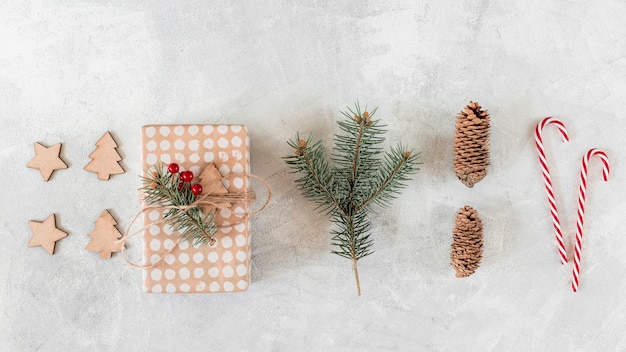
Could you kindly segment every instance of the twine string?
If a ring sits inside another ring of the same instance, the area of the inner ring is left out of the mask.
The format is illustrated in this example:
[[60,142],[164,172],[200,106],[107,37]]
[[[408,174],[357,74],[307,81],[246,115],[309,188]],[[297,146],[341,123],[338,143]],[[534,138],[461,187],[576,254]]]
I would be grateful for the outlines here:
[[[230,203],[242,202],[249,205],[256,200],[256,194],[252,191],[236,192],[222,194],[206,194],[187,205],[175,206],[177,205],[149,205],[144,207],[134,215],[123,236],[115,242],[122,245],[121,254],[123,258],[130,266],[141,269],[147,269],[152,268],[158,265],[170,254],[176,249],[181,240],[180,235],[170,249],[169,249],[154,262],[150,264],[138,264],[130,260],[125,253],[126,248],[125,243],[131,238],[145,232],[151,225],[159,225],[168,222],[162,218],[145,224],[138,230],[131,232],[132,227],[142,214],[151,210],[159,210],[163,211],[167,210],[176,209],[183,211],[198,207],[207,206],[214,206],[216,210],[231,206]],[[251,216],[259,214],[265,210],[271,201],[272,195],[272,191],[270,185],[263,179],[255,175],[250,174],[246,176],[256,179],[263,183],[269,193],[264,204],[257,210],[240,214],[235,213],[236,216],[241,215],[242,220],[235,222],[237,223],[226,225],[217,225],[217,229],[229,228],[247,222]],[[212,244],[214,243],[214,238]]]

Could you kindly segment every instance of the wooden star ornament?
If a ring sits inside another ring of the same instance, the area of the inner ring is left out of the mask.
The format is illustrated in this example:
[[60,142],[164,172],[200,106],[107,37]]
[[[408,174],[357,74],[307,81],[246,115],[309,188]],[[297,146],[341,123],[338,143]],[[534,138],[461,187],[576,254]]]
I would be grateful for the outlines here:
[[60,230],[56,227],[55,214],[52,214],[42,222],[35,221],[33,220],[29,221],[29,225],[33,233],[33,235],[28,244],[29,247],[42,246],[50,255],[54,254],[55,242],[69,235],[65,232]]
[[47,182],[55,170],[66,169],[67,165],[61,160],[60,155],[61,143],[58,143],[50,147],[46,147],[41,144],[36,142],[34,143],[35,157],[28,162],[27,167],[35,169],[39,169],[44,180]]

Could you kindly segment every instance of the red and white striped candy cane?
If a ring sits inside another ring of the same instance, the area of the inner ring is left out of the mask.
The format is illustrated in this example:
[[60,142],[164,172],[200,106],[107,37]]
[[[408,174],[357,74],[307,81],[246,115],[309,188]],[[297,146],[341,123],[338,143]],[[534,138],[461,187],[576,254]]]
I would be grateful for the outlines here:
[[601,159],[603,166],[602,176],[604,181],[608,181],[608,177],[610,170],[609,162],[606,153],[598,149],[592,148],[582,158],[578,204],[577,220],[576,227],[576,232],[575,253],[572,286],[573,291],[577,292],[578,288],[580,268],[580,262],[582,245],[583,227],[583,218],[584,214],[586,197],[587,175],[589,159],[596,154]]
[[535,131],[535,138],[539,159],[541,166],[549,205],[559,253],[561,261],[561,265],[567,263],[567,259],[559,217],[553,190],[551,178],[546,158],[545,150],[543,145],[542,130],[547,124],[554,124],[558,129],[562,137],[563,142],[569,141],[569,137],[566,129],[563,123],[558,119],[551,117],[547,117],[537,124]]

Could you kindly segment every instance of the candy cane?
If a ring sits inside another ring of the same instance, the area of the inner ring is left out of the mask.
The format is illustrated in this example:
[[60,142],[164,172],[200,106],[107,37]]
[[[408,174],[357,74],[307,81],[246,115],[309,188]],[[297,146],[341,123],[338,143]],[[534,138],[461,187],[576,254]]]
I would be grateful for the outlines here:
[[602,174],[604,182],[608,181],[608,177],[610,170],[608,158],[605,152],[594,148],[588,151],[582,158],[578,204],[577,220],[576,227],[576,232],[575,253],[572,286],[573,291],[577,292],[578,288],[580,267],[580,262],[582,245],[583,225],[583,218],[584,214],[586,197],[587,175],[589,159],[596,154],[600,158],[603,164],[603,169]]
[[559,253],[561,260],[561,264],[567,263],[567,259],[560,222],[553,191],[551,178],[546,158],[545,150],[543,145],[542,130],[547,124],[554,124],[558,129],[562,137],[563,142],[569,141],[569,137],[566,129],[563,123],[558,119],[550,117],[546,117],[541,122],[536,125],[535,136],[536,145],[541,166],[549,205]]

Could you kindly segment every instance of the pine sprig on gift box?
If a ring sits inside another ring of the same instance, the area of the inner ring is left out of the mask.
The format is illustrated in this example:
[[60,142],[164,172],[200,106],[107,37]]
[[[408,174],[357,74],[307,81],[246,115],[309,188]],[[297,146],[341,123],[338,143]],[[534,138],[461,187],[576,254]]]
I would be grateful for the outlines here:
[[188,241],[193,241],[194,246],[212,245],[215,241],[214,237],[217,229],[213,214],[204,214],[199,206],[192,206],[197,197],[192,190],[190,180],[186,181],[182,180],[176,164],[170,164],[176,166],[176,172],[171,172],[159,163],[142,178],[143,187],[139,190],[143,192],[145,202],[150,206],[162,207],[167,210],[162,219],[171,225],[174,231],[179,231],[181,239]]
[[332,253],[351,260],[356,283],[357,292],[360,296],[360,285],[357,264],[358,260],[373,253],[372,247],[371,226],[368,216],[372,204],[382,207],[389,206],[409,179],[408,175],[416,171],[419,155],[411,152],[401,145],[384,152],[380,145],[384,140],[385,126],[372,118],[377,109],[361,111],[358,101],[354,108],[342,113],[345,119],[337,122],[343,134],[335,134],[335,146],[330,158],[335,165],[334,169],[330,166],[320,141],[313,141],[311,137],[303,139],[297,134],[295,140],[288,140],[288,145],[295,149],[295,153],[284,158],[291,171],[302,176],[295,181],[303,195],[317,204],[318,209],[330,215],[331,221],[337,225],[331,232],[334,249]]

